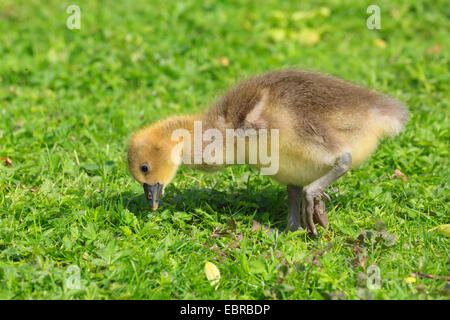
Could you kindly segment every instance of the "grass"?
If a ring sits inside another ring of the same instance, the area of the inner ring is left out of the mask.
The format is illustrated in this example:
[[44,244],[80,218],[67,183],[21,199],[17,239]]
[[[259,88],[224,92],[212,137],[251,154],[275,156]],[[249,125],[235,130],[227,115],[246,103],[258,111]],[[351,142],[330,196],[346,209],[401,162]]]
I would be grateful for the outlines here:
[[[0,157],[10,157],[12,164],[0,163],[0,299],[349,299],[449,299],[449,290],[445,280],[410,276],[418,272],[436,276],[449,276],[449,239],[429,229],[449,222],[448,162],[449,154],[449,14],[447,1],[376,1],[381,9],[381,30],[366,29],[367,8],[374,1],[143,1],[71,1],[3,0],[0,4]],[[126,143],[131,133],[139,127],[174,114],[200,112],[239,78],[285,67],[295,67],[329,73],[397,97],[407,105],[412,115],[405,132],[395,139],[383,141],[371,159],[333,184],[331,203],[327,203],[330,224],[327,230],[319,228],[319,239],[311,240],[303,233],[270,233],[251,230],[253,219],[283,230],[288,216],[286,188],[246,167],[233,167],[211,175],[183,168],[166,191],[160,212],[150,213],[141,188],[128,174],[126,166]],[[376,237],[356,240],[361,231],[384,227],[397,238],[394,244]],[[81,30],[66,29],[67,7],[76,3],[81,9]],[[206,281],[204,262],[214,262],[222,274],[217,290]],[[80,268],[80,289],[72,289],[66,280],[73,276],[73,266]],[[391,178],[397,168],[407,176],[407,181]],[[369,287],[379,273],[379,289]]]

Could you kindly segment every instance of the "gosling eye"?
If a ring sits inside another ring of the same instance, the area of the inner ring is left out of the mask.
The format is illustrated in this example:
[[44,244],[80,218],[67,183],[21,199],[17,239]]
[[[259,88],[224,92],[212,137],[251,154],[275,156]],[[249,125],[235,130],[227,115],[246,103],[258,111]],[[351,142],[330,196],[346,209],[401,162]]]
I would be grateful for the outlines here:
[[148,173],[149,169],[149,168],[148,164],[144,164],[140,166],[142,167],[140,168],[143,173],[146,174]]

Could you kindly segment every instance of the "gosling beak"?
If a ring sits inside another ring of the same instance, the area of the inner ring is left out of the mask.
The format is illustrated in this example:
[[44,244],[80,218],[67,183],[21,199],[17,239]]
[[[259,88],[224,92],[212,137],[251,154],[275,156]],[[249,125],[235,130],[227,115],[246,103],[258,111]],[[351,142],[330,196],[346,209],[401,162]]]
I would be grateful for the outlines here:
[[159,199],[162,193],[163,189],[163,184],[158,183],[154,185],[149,185],[145,183],[143,184],[145,195],[145,196],[149,204],[153,211],[157,210],[157,209],[159,205]]

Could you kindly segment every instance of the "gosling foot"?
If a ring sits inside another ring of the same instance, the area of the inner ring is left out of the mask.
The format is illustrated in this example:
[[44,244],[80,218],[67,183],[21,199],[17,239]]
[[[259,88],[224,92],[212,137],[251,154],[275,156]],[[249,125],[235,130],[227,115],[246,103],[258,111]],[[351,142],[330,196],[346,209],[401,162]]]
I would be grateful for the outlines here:
[[324,192],[317,194],[312,194],[306,190],[303,192],[302,207],[302,212],[303,224],[306,228],[309,234],[313,236],[318,236],[317,230],[314,224],[318,224],[324,228],[326,228],[328,224],[328,217],[325,208],[325,204],[322,197],[329,199],[329,196]]

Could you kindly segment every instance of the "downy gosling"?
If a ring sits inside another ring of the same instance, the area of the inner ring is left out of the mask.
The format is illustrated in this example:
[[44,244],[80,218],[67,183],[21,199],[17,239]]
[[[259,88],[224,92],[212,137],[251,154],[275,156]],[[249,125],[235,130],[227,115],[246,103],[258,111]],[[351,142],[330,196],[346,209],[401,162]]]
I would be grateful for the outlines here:
[[[209,110],[199,115],[171,117],[140,130],[131,137],[128,150],[128,164],[131,175],[143,185],[145,196],[153,210],[157,210],[160,197],[181,164],[205,171],[215,171],[234,164],[246,164],[260,169],[262,173],[287,186],[289,209],[287,229],[293,231],[306,228],[310,235],[317,236],[316,223],[326,228],[328,221],[323,200],[326,188],[349,170],[362,164],[376,148],[379,141],[384,137],[397,135],[403,128],[408,118],[408,110],[395,99],[341,79],[318,73],[298,70],[282,70],[247,79],[233,87],[214,103]],[[267,159],[269,154],[276,163],[268,163]]]

